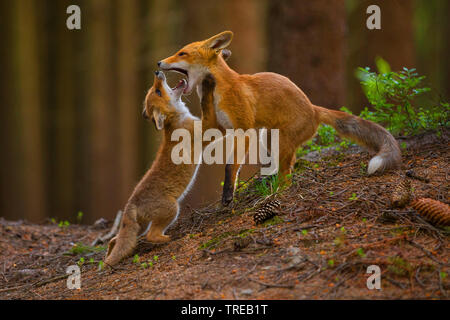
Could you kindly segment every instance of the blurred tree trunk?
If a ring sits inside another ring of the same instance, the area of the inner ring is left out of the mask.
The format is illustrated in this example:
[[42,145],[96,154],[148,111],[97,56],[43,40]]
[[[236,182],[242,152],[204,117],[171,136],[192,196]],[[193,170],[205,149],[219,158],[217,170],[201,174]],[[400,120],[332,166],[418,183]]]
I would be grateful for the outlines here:
[[8,219],[15,219],[19,218],[18,213],[23,217],[24,207],[24,199],[20,195],[20,169],[19,162],[20,140],[18,136],[19,128],[16,114],[17,102],[14,98],[15,88],[17,81],[15,81],[15,72],[13,63],[16,50],[14,40],[13,28],[15,21],[15,8],[8,2],[0,1],[0,28],[3,32],[2,41],[2,46],[0,46],[0,60],[1,64],[0,81],[0,104],[1,102],[0,115],[2,122],[0,129],[0,144],[3,150],[0,168],[0,215]]
[[34,0],[23,0],[9,3],[14,7],[15,12],[14,17],[15,38],[14,53],[14,79],[15,93],[16,125],[17,131],[13,134],[19,136],[20,154],[18,161],[20,169],[16,171],[16,178],[20,179],[20,200],[24,205],[25,215],[29,220],[38,221],[44,218],[47,212],[46,191],[46,169],[44,133],[44,121],[42,91],[40,79],[42,65],[41,54],[39,47],[40,31],[41,22],[39,18],[42,14],[40,6]]
[[75,163],[77,159],[75,151],[75,136],[76,132],[75,121],[76,117],[75,104],[75,91],[76,85],[74,79],[74,68],[73,64],[75,59],[74,49],[74,37],[78,31],[69,30],[65,27],[67,15],[65,10],[71,3],[71,1],[61,1],[53,2],[48,5],[48,10],[53,10],[53,28],[49,32],[54,30],[50,57],[54,58],[53,63],[54,68],[49,76],[48,80],[51,84],[50,90],[54,99],[52,116],[53,124],[50,138],[53,142],[52,159],[51,164],[53,168],[51,178],[50,178],[52,197],[51,201],[53,205],[51,211],[58,213],[58,218],[73,218],[75,209],[74,204],[75,182]]
[[142,104],[138,95],[139,47],[139,34],[140,36],[138,21],[138,0],[120,1],[117,6],[118,26],[118,78],[119,128],[116,130],[120,133],[118,137],[119,141],[120,179],[120,202],[124,204],[130,195],[137,180],[138,174],[138,121],[143,121],[140,115]]
[[267,24],[268,28],[268,69],[286,76],[299,86],[311,100],[315,104],[333,108],[338,108],[344,104],[345,94],[345,24],[346,18],[344,0],[322,0],[308,1],[286,0],[282,1],[270,0]]
[[115,92],[113,82],[115,77],[114,70],[111,27],[113,27],[112,20],[111,0],[97,0],[87,2],[88,7],[84,10],[89,16],[85,18],[83,28],[89,31],[90,67],[90,86],[88,92],[90,99],[90,127],[91,133],[90,144],[91,148],[90,153],[91,167],[89,183],[91,187],[90,198],[91,203],[90,210],[95,216],[112,216],[124,204],[119,201],[118,192],[117,151],[114,133],[117,129],[115,125],[116,115]]
[[450,47],[450,22],[448,18],[450,11],[450,4],[448,0],[431,0],[427,1],[415,1],[415,37],[417,60],[417,68],[419,73],[427,76],[427,81],[432,89],[431,95],[435,98],[440,95],[448,100],[450,97],[450,59],[448,59]]
[[[348,86],[347,105],[350,109],[358,113],[368,104],[367,100],[364,96],[359,83],[355,76],[355,70],[359,67],[364,67],[369,66],[375,71],[375,57],[379,56],[386,60],[391,66],[392,70],[401,70],[402,67],[412,68],[415,64],[415,57],[413,23],[413,0],[348,0],[349,18],[348,22],[349,26],[349,51],[347,79]],[[369,16],[366,12],[368,6],[373,4],[378,5],[381,10],[381,29],[368,30],[366,26],[366,21]]]
[[265,35],[266,11],[267,1],[255,0],[229,0],[224,3],[223,14],[222,14],[224,21],[222,29],[219,32],[227,30],[231,30],[236,34],[230,47],[233,48],[232,57],[229,61],[231,66],[239,73],[254,73],[264,71],[266,64],[266,48]]

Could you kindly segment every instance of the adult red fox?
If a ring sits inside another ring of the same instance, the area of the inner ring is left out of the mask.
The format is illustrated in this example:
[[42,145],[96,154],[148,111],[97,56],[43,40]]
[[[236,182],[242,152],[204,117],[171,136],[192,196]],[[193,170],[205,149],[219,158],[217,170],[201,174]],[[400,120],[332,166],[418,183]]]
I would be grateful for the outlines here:
[[[167,85],[165,75],[157,70],[154,80],[154,84],[147,94],[143,114],[144,118],[153,120],[156,128],[163,131],[163,139],[153,164],[138,184],[132,194],[125,207],[118,235],[109,242],[105,263],[111,267],[127,256],[131,255],[136,245],[138,236],[148,230],[146,237],[148,241],[155,243],[164,243],[171,239],[163,233],[177,218],[179,210],[178,204],[189,189],[195,179],[199,162],[191,159],[190,164],[175,164],[171,157],[173,147],[179,143],[172,140],[172,133],[177,129],[183,128],[190,132],[193,144],[194,121],[201,120],[191,114],[180,98],[187,84],[183,79],[173,90]],[[216,122],[213,104],[213,90],[215,85],[213,77],[208,76],[203,79],[203,90],[204,94],[201,100],[202,110],[202,130],[209,129]]]
[[[164,70],[176,71],[187,76],[188,84],[183,93],[188,94],[196,87],[199,97],[202,93],[200,84],[205,75],[211,73],[216,80],[216,87],[214,91],[214,103],[218,124],[223,128],[240,128],[246,130],[250,128],[256,128],[279,129],[279,170],[283,178],[290,172],[295,159],[296,150],[301,145],[313,137],[320,123],[329,124],[336,129],[339,134],[352,140],[376,152],[376,156],[371,159],[368,166],[368,173],[371,174],[398,167],[401,162],[401,154],[398,144],[392,135],[380,125],[340,111],[331,110],[313,105],[304,93],[292,82],[287,78],[279,74],[268,72],[257,73],[252,75],[244,74],[239,74],[229,67],[220,53],[225,48],[231,43],[233,36],[232,31],[225,31],[206,40],[190,43],[177,52],[172,56],[158,62],[158,66]],[[228,205],[233,198],[235,183],[240,164],[227,165],[226,169],[222,201],[223,205]]]

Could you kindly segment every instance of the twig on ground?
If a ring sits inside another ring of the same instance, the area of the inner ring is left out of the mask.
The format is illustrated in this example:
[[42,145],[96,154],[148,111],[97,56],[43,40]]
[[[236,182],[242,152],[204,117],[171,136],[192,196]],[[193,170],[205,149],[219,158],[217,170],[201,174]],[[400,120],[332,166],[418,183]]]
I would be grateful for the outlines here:
[[100,243],[104,243],[108,241],[116,235],[118,231],[122,217],[123,213],[120,209],[118,212],[114,221],[114,223],[110,231],[106,234],[102,236],[97,237],[91,244],[91,246],[95,246],[99,244]]

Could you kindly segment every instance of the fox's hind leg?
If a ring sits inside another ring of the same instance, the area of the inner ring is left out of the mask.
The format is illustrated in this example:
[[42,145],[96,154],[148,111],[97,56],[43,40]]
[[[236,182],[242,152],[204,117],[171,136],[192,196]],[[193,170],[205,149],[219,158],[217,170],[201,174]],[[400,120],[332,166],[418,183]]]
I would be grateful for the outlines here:
[[278,142],[279,150],[279,161],[278,174],[278,178],[280,182],[284,182],[289,184],[290,179],[285,176],[291,173],[296,159],[296,144],[290,136],[284,131],[280,130],[279,138]]
[[171,223],[175,221],[178,214],[179,207],[177,203],[171,203],[167,202],[165,205],[158,208],[155,213],[151,223],[151,226],[145,238],[150,242],[155,243],[165,243],[171,241],[170,236],[164,234],[164,231],[169,227]]

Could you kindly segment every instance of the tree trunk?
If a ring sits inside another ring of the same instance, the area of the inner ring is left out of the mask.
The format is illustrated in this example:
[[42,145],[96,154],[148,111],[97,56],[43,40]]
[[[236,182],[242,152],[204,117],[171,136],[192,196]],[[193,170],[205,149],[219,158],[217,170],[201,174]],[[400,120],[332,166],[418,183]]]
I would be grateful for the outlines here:
[[142,107],[141,99],[138,95],[139,47],[138,2],[137,0],[121,1],[117,6],[118,24],[118,79],[119,127],[117,131],[121,133],[118,135],[119,145],[120,175],[119,198],[121,203],[125,203],[134,187],[137,181],[138,175],[138,136],[139,122],[143,122],[141,115]]
[[88,1],[88,17],[84,19],[85,23],[83,27],[89,30],[91,83],[89,88],[90,110],[91,149],[90,153],[91,167],[89,184],[91,188],[90,197],[91,202],[90,209],[92,215],[112,217],[123,204],[119,202],[118,192],[117,151],[114,133],[117,129],[116,124],[116,99],[113,81],[115,77],[114,70],[111,29],[113,25],[111,17],[111,2],[107,0]]
[[301,88],[314,104],[332,108],[338,108],[344,104],[345,94],[345,11],[345,4],[343,0],[324,0],[306,1],[288,0],[282,1],[270,0],[267,24],[268,28],[268,67],[269,71],[277,72],[288,77]]
[[52,64],[54,68],[52,73],[48,74],[46,83],[50,83],[50,93],[53,99],[51,116],[52,122],[51,133],[49,137],[52,142],[52,149],[50,152],[52,156],[52,160],[50,164],[52,166],[51,175],[49,180],[52,197],[51,202],[52,206],[51,213],[57,213],[59,218],[69,219],[74,217],[76,209],[74,205],[75,179],[75,163],[77,160],[75,150],[75,140],[76,128],[75,126],[76,112],[81,112],[75,110],[75,96],[76,84],[74,80],[74,64],[75,58],[74,51],[74,39],[78,31],[68,30],[65,25],[67,17],[66,9],[72,2],[67,1],[58,1],[50,5],[48,9],[54,11],[53,22],[53,29],[48,31],[53,35],[50,58],[54,59]]
[[38,221],[46,217],[47,210],[46,191],[46,169],[44,133],[43,95],[40,80],[42,69],[42,57],[39,47],[39,32],[41,23],[38,19],[40,8],[34,0],[22,0],[10,4],[15,7],[14,23],[15,27],[14,66],[15,80],[14,78],[17,123],[16,121],[17,131],[15,134],[19,135],[20,155],[18,160],[20,168],[16,173],[21,182],[20,199],[24,204],[25,217],[33,221]]
[[[364,96],[358,79],[355,76],[355,70],[359,67],[364,67],[369,66],[375,71],[375,58],[379,56],[386,60],[391,66],[392,70],[397,71],[404,67],[413,68],[415,63],[415,57],[413,23],[413,0],[351,0],[349,11],[349,53],[347,79],[348,86],[347,105],[350,109],[358,113],[368,104],[367,100]],[[366,21],[369,16],[366,12],[368,6],[373,4],[378,5],[381,10],[381,29],[368,30],[366,26]]]

